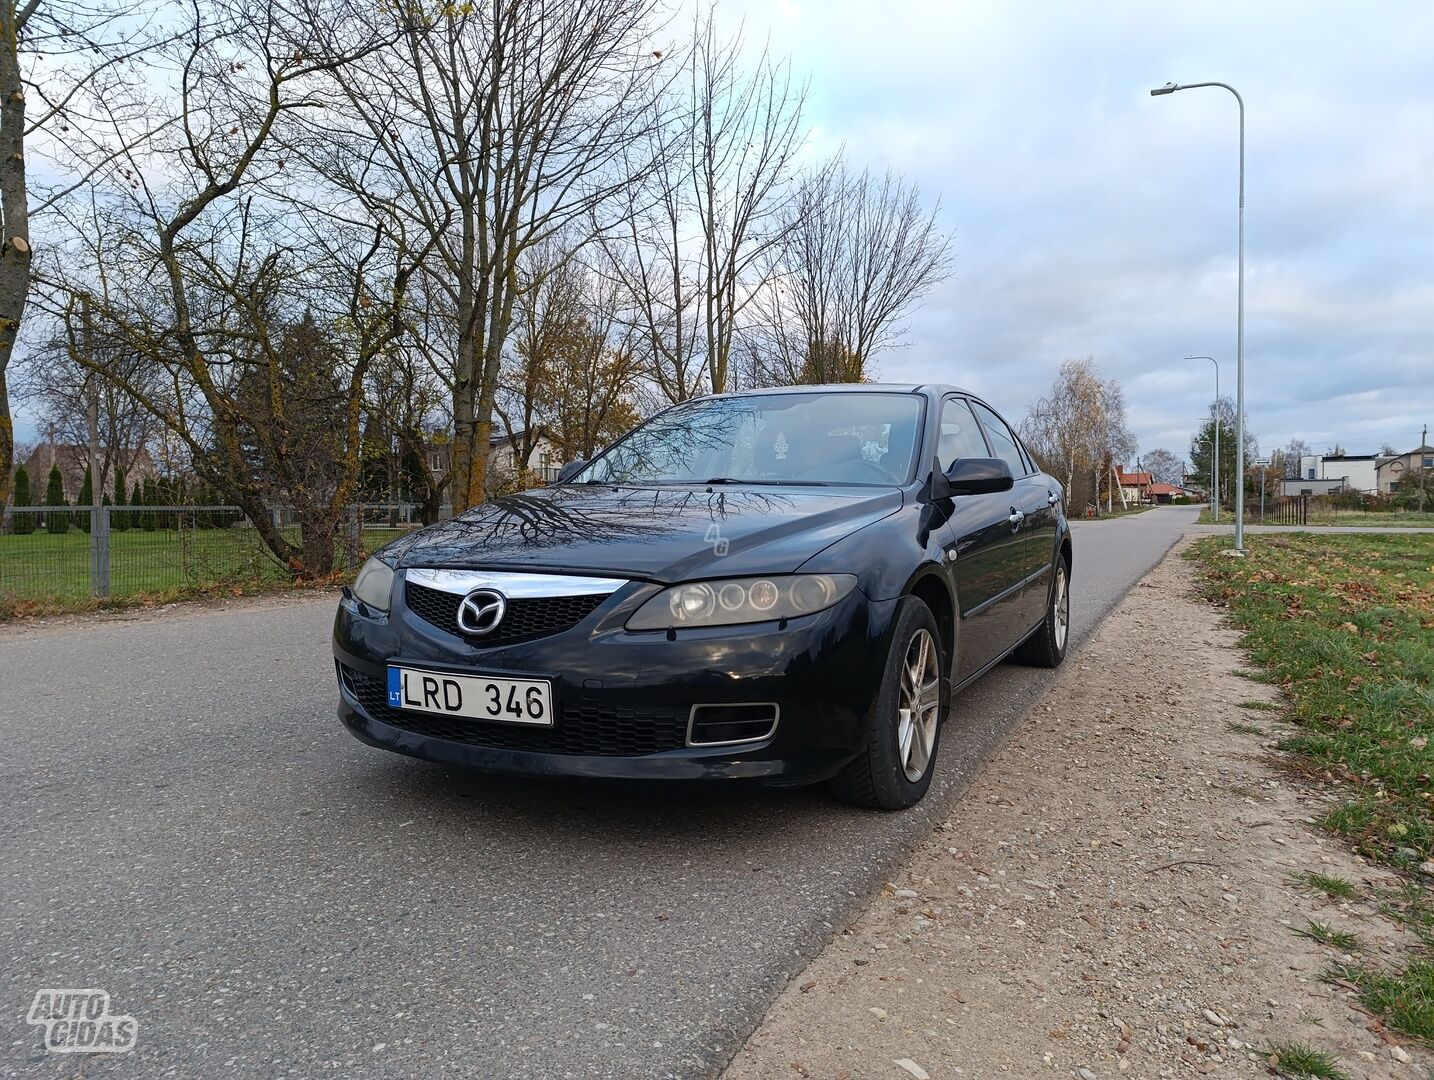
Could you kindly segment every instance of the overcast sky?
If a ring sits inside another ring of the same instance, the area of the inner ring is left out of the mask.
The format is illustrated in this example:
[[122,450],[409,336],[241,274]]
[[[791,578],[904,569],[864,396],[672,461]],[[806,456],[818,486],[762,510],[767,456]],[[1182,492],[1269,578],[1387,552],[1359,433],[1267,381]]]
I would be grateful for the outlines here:
[[982,393],[1016,418],[1051,380],[1062,358],[1090,355],[1124,386],[1141,449],[1164,446],[1182,456],[1214,388],[1211,364],[1181,358],[1202,352],[1221,359],[1221,391],[1235,391],[1237,103],[1225,90],[1203,88],[1152,99],[1147,90],[1167,82],[1226,81],[1240,89],[1247,106],[1246,413],[1264,451],[1301,436],[1318,451],[1338,440],[1350,453],[1412,448],[1434,407],[1434,3],[1050,3],[829,0],[724,0],[724,17],[744,19],[749,38],[766,36],[811,78],[811,113],[818,143],[844,144],[853,163],[898,169],[941,200],[944,220],[956,234],[956,272],[911,321],[909,347],[880,359],[883,379],[953,381]]
[[[1421,425],[1434,414],[1434,3],[1272,2],[1173,4],[878,0],[720,0],[720,17],[758,46],[766,36],[811,83],[812,154],[843,145],[852,164],[899,170],[941,204],[944,223],[955,232],[956,271],[911,320],[908,347],[881,356],[877,375],[890,380],[952,381],[981,393],[1016,420],[1049,384],[1062,358],[1090,355],[1124,386],[1141,450],[1163,445],[1182,456],[1212,394],[1212,366],[1182,357],[1205,352],[1222,360],[1222,390],[1234,393],[1237,116],[1234,99],[1222,89],[1200,89],[1152,99],[1147,90],[1164,82],[1227,81],[1241,89],[1248,106],[1247,227],[1247,413],[1264,452],[1300,436],[1318,451],[1337,441],[1351,453],[1415,446]],[[33,423],[21,412],[17,435],[34,439]]]

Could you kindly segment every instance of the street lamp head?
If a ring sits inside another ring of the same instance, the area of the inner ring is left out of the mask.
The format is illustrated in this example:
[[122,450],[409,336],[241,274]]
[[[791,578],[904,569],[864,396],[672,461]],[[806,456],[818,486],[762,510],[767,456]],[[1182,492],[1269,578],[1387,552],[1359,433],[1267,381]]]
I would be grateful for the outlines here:
[[1179,89],[1179,85],[1174,82],[1169,82],[1160,87],[1150,90],[1150,96],[1160,96],[1170,94]]

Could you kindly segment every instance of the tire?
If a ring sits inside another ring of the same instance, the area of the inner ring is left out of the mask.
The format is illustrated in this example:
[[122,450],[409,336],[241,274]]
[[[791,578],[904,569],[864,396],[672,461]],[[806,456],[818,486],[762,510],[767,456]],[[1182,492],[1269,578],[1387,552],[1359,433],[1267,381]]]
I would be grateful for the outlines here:
[[[877,699],[867,719],[866,744],[858,756],[828,784],[835,797],[854,805],[872,809],[895,810],[908,808],[921,800],[930,787],[939,746],[940,731],[950,703],[948,663],[934,616],[921,600],[908,596],[902,602]],[[912,691],[915,682],[910,673],[919,665],[922,671],[921,690]],[[902,702],[919,702],[915,708]]]
[[1055,573],[1045,616],[1035,632],[1016,649],[1014,656],[1017,661],[1032,666],[1056,669],[1065,659],[1069,633],[1069,563],[1064,555],[1059,555],[1055,564]]

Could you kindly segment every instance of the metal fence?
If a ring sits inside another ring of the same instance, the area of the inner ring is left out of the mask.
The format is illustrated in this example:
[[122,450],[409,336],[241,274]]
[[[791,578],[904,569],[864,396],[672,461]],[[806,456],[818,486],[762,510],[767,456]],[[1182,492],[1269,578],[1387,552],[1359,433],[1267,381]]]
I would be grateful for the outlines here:
[[1268,499],[1261,499],[1256,506],[1247,496],[1245,508],[1245,519],[1248,524],[1308,525],[1310,513],[1311,497],[1303,495],[1275,496]]
[[[10,507],[0,522],[0,601],[59,601],[173,591],[190,587],[279,583],[289,578],[286,570],[261,539],[257,528],[237,506],[182,506]],[[410,504],[364,504],[350,508],[336,541],[336,570],[353,574],[366,554],[416,525],[416,509]],[[296,543],[299,539],[298,520],[291,510],[274,510],[274,524]]]

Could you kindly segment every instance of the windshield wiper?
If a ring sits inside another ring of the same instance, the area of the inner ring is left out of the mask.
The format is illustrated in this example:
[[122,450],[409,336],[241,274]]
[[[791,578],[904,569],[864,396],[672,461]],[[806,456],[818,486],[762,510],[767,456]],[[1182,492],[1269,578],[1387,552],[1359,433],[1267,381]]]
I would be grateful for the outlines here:
[[773,486],[828,486],[826,482],[783,479],[748,479],[720,476],[709,478],[701,483],[708,485],[750,485]]

